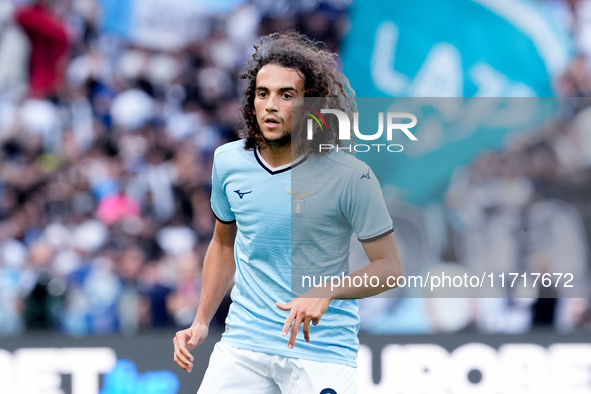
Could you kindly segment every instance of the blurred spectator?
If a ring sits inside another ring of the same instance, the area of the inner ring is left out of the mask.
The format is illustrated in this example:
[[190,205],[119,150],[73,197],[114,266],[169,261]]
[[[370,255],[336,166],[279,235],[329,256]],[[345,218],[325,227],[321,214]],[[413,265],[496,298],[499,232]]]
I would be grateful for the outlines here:
[[14,7],[9,0],[0,0],[0,91],[13,91],[16,97],[20,97],[26,92],[28,77],[27,69],[30,50],[30,46],[26,36],[13,20]]
[[[145,312],[149,313],[150,326],[154,328],[165,328],[170,326],[173,322],[167,306],[167,300],[170,294],[173,290],[173,284],[169,284],[162,273],[163,269],[162,265],[157,261],[150,261],[145,267],[142,277],[142,291],[149,305],[146,305],[150,310]],[[193,261],[191,263],[197,263]]]
[[129,334],[133,334],[138,331],[144,317],[141,315],[146,313],[145,306],[145,301],[141,292],[140,277],[146,263],[146,257],[144,251],[138,246],[133,245],[126,248],[123,252],[117,270],[122,282],[122,292],[119,299],[118,306],[118,316],[122,332]]
[[198,256],[192,252],[188,252],[178,256],[176,260],[177,277],[176,290],[168,297],[167,302],[168,309],[173,317],[178,326],[188,326],[192,324],[197,308],[199,299],[201,284],[201,266],[202,262],[198,260]]
[[30,86],[30,96],[40,98],[46,98],[58,93],[61,87],[67,62],[68,36],[65,26],[57,17],[49,6],[52,0],[35,0],[32,5],[19,8],[16,12],[16,19],[26,33],[31,44],[30,72],[29,76]]
[[55,250],[51,245],[43,241],[37,241],[31,246],[30,255],[30,265],[31,273],[34,284],[25,301],[24,309],[25,323],[28,329],[46,329],[55,327],[59,319],[61,306],[61,297],[64,292],[64,288],[56,291],[55,287],[57,283],[50,273],[50,263],[54,256]]
[[28,252],[24,245],[20,242],[15,240],[10,240],[3,243],[0,247],[0,256],[1,261],[0,266],[0,335],[12,335],[17,334],[23,329],[22,312],[23,307],[21,298],[22,288],[22,270],[25,262],[28,256]]

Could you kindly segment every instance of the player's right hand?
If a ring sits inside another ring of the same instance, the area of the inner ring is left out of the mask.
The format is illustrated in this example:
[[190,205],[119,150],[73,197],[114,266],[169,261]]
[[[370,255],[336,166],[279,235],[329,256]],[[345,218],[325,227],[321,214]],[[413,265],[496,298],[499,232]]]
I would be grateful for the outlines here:
[[197,347],[204,341],[208,334],[208,326],[204,325],[197,325],[184,330],[178,331],[173,339],[174,347],[174,361],[180,367],[190,373],[192,371],[194,358],[191,354],[190,351]]

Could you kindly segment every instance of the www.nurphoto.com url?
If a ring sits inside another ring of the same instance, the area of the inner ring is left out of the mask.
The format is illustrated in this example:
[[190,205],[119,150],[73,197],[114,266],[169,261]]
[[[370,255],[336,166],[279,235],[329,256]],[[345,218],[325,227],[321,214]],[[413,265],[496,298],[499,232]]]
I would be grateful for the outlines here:
[[471,288],[492,287],[535,287],[539,285],[546,287],[574,287],[571,283],[574,278],[573,273],[505,273],[497,274],[484,272],[481,276],[471,275],[447,275],[443,272],[435,274],[428,273],[423,276],[390,276],[386,278],[385,283],[381,282],[379,277],[366,275],[360,276],[351,276],[343,274],[339,276],[320,275],[302,276],[302,287],[329,287],[333,290],[341,286],[356,287],[378,287],[389,288],[402,287],[428,288],[432,291],[438,288]]

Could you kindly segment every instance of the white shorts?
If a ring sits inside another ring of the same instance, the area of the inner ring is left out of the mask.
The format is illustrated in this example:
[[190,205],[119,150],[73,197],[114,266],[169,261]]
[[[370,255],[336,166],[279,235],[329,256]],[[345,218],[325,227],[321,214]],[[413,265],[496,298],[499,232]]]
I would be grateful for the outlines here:
[[215,346],[210,359],[209,365],[197,394],[347,394],[357,394],[357,369],[339,364],[313,361],[267,354],[234,348],[224,343],[218,342]]

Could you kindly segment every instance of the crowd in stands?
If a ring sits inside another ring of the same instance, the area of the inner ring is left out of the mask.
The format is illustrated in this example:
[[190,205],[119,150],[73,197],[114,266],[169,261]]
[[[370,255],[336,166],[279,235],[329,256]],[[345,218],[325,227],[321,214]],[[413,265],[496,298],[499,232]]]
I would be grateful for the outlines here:
[[[0,1],[0,335],[16,334],[26,330],[51,329],[74,335],[120,332],[131,334],[143,329],[190,325],[199,299],[201,265],[216,222],[209,205],[212,153],[221,143],[238,138],[235,131],[240,119],[241,84],[238,75],[260,35],[297,28],[336,49],[344,31],[345,12],[320,4],[311,18],[303,14],[269,18],[260,6],[246,2],[227,14],[205,18],[206,36],[177,51],[155,51],[134,45],[100,29],[100,5],[95,1]],[[241,20],[252,20],[237,34],[233,24]],[[223,325],[224,307],[214,323]]]

